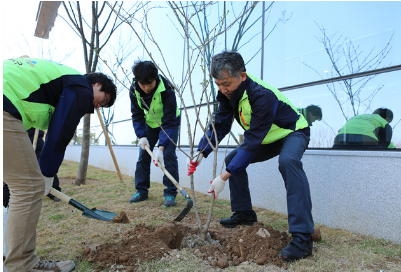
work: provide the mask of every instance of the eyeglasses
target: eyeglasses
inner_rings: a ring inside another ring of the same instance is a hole
[[[107,105],[108,101],[107,93],[105,91],[104,94],[104,98],[101,103],[102,108],[103,107]]]

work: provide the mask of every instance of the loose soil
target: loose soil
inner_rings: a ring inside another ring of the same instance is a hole
[[[125,212],[121,212],[121,213],[115,216],[111,221],[113,223],[122,223],[127,224],[125,223],[130,223],[130,219],[129,221],[127,214]]]
[[[201,239],[195,212],[189,212],[181,222],[169,221],[155,227],[148,227],[141,223],[134,225],[127,231],[113,234],[118,237],[118,243],[111,243],[95,244],[82,242],[83,251],[82,260],[86,260],[94,264],[98,267],[96,271],[113,271],[117,266],[119,271],[131,272],[136,270],[140,264],[154,260],[162,260],[179,256],[181,250],[187,250],[205,262],[207,267],[214,267],[213,271],[233,266],[246,265],[251,262],[260,265],[273,265],[277,268],[285,270],[289,265],[278,256],[291,239],[287,233],[278,231],[269,226],[264,226],[263,222],[256,223],[252,226],[238,226],[234,228],[225,228],[219,223],[220,219],[213,216],[209,227],[206,239]],[[131,224],[129,218],[136,218],[135,207],[131,203],[107,224]],[[158,218],[163,210],[144,207],[146,216]],[[93,179],[86,179],[86,185],[98,185],[100,181]],[[322,240],[318,228],[313,236],[314,241]],[[73,184],[73,180],[61,178],[60,184]],[[200,213],[200,218],[203,223],[207,221],[207,214]]]
[[[135,270],[138,264],[171,255],[173,251],[187,249],[200,258],[209,262],[212,266],[223,269],[231,265],[236,266],[246,261],[264,265],[269,263],[287,269],[287,264],[279,256],[281,250],[287,245],[290,240],[287,233],[278,231],[270,227],[266,227],[260,222],[250,226],[240,226],[230,229],[224,228],[216,221],[211,223],[206,239],[202,239],[199,235],[199,231],[193,227],[196,219],[192,215],[188,215],[183,221],[166,223],[153,229],[140,224],[123,234],[121,242],[117,244],[101,244],[94,249],[84,246],[84,256],[89,262],[96,263],[99,267],[99,272],[107,268],[124,265],[126,272]],[[321,235],[317,234],[314,238],[319,239]]]

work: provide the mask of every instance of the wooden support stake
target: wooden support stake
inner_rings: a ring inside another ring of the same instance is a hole
[[[120,181],[124,182],[122,176],[116,159],[113,151],[109,137],[104,124],[103,120],[101,116],[100,111],[99,109],[96,109],[98,117],[100,121],[104,134],[105,135],[108,147],[109,147],[110,153],[114,162],[114,164],[116,168]]]
[[[37,140],[38,140],[39,129],[35,128],[35,130],[33,142],[32,141],[34,151],[36,151]]]

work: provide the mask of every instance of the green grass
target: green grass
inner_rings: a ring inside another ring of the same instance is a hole
[[[358,243],[357,246],[359,249],[366,250],[370,250],[372,253],[385,255],[387,257],[397,257],[401,258],[401,245],[394,244],[387,241],[383,239],[378,239],[366,238]]]
[[[80,261],[82,262],[77,263],[74,271],[87,272],[92,272],[96,270],[97,266],[89,262],[85,261]]]
[[[62,219],[66,217],[66,216],[58,214],[52,215],[51,213],[49,216],[48,214],[48,219],[57,222]]]

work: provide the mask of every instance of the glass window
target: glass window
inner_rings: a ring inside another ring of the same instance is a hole
[[[357,122],[356,119],[350,122],[351,118],[357,115],[371,115],[377,108],[386,108],[391,110],[393,114],[393,119],[390,123],[392,137],[385,140],[390,140],[395,147],[401,148],[401,130],[400,126],[401,116],[401,110],[398,105],[401,100],[401,92],[397,91],[401,88],[401,71],[394,72],[376,75],[371,80],[367,77],[337,82],[287,91],[282,92],[296,107],[303,108],[313,104],[319,106],[322,110],[323,120],[313,122],[311,128],[311,139],[309,147],[318,148],[332,148],[335,136],[339,134],[340,130],[344,127],[340,134],[354,134],[359,135],[360,145],[355,138],[353,144],[359,148],[374,148],[382,139],[378,138],[380,135],[390,137],[387,132],[386,122],[378,116],[366,117]],[[355,82],[352,89],[354,95],[348,95],[346,85],[351,85]],[[370,142],[372,137],[376,139],[376,143]],[[343,145],[347,145],[346,141]],[[352,145],[349,141],[348,145]],[[349,122],[347,126],[344,125]]]
[[[401,71],[390,72],[285,91],[286,87],[308,83],[397,65],[401,65],[401,47],[397,46],[401,38],[399,15],[401,11],[401,2],[391,1],[279,1],[274,3],[272,8],[265,14],[266,26],[263,62],[261,52],[257,53],[261,46],[260,20],[246,34],[239,50],[245,61],[247,72],[278,88],[282,88],[283,92],[297,108],[306,108],[312,104],[322,109],[322,120],[317,119],[312,123],[310,148],[332,148],[337,134],[353,134],[365,136],[356,136],[363,143],[364,148],[371,145],[369,141],[375,139],[379,142],[385,138],[387,142],[391,134],[391,143],[397,148],[401,148],[401,110],[397,104],[401,99]],[[167,20],[165,24],[158,22],[158,29],[175,36],[176,43],[161,43],[164,52],[168,52],[166,61],[175,80],[185,77],[184,42],[170,26],[171,21]],[[393,112],[390,134],[385,122],[376,116],[373,122],[377,127],[371,127],[366,135],[362,133],[363,124],[353,124],[355,119],[345,127],[347,122],[357,115],[372,114],[377,108],[388,108]],[[201,83],[204,75],[199,65],[195,65],[192,71],[192,87],[194,91],[194,101],[189,92],[189,83],[184,86],[183,96],[187,107],[197,103],[205,103],[205,97],[202,101]],[[131,122],[114,123],[113,134],[118,144],[130,144],[137,139]],[[195,147],[204,134],[196,120],[195,110],[192,108],[187,110]],[[224,138],[220,145],[236,145],[242,141],[243,130],[234,120],[231,134]],[[125,97],[117,102],[116,121],[130,118],[129,106]],[[189,145],[188,126],[185,112],[182,111],[179,145]],[[252,21],[262,15],[262,4],[258,4],[251,16]],[[202,106],[200,116],[203,126],[207,127],[207,108]],[[219,39],[213,52],[217,53],[223,51],[225,42]],[[213,24],[214,16],[209,16],[209,25]],[[215,85],[213,97],[218,93]],[[243,2],[233,2],[242,7]],[[182,102],[177,98],[180,108]],[[229,39],[233,33],[229,32]]]

